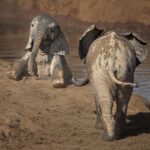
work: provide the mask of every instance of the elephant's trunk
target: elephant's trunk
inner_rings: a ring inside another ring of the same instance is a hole
[[[84,78],[80,79],[77,79],[73,76],[71,80],[71,81],[74,85],[79,87],[85,85],[89,82],[88,76]]]
[[[42,32],[37,32],[37,34],[34,40],[32,51],[31,57],[31,61],[28,70],[29,68],[29,73],[30,75],[34,75],[35,73],[34,72],[35,66],[34,68],[35,64],[35,59],[39,49],[41,43],[43,39],[44,33]]]
[[[37,54],[38,50],[42,41],[44,36],[44,33],[43,32],[39,32],[37,31],[37,33],[35,39],[34,39],[33,48],[32,48],[32,55],[34,55],[36,57],[36,54]],[[35,55],[34,54],[35,54]]]

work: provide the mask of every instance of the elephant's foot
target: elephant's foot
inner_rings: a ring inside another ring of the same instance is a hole
[[[8,78],[15,80],[20,80],[18,78],[15,70],[11,70],[7,72],[8,74]]]
[[[53,80],[53,87],[56,88],[62,88],[66,87],[66,86],[63,79],[58,79],[60,80]]]
[[[116,139],[115,136],[115,126],[113,122],[115,121],[112,121],[111,124],[107,124],[107,127],[106,124],[103,119],[104,130],[103,131],[102,139],[105,141],[112,141]],[[111,122],[106,122],[109,123]]]
[[[58,66],[55,67],[53,74],[53,87],[56,88],[62,88],[66,87],[64,79],[64,73],[62,67],[58,65]]]
[[[124,138],[125,134],[124,136],[124,133],[119,131],[120,132],[116,132],[115,134],[115,138],[118,140]]]
[[[125,127],[121,125],[120,126],[118,125],[114,128],[116,128],[115,133],[115,138],[118,139],[122,139],[125,135]]]
[[[111,141],[115,140],[115,136],[113,135],[109,136],[111,135],[107,135],[109,134],[104,130],[102,137],[103,140],[106,141]]]
[[[22,61],[15,62],[11,68],[8,72],[8,78],[15,80],[20,80],[21,79],[24,72],[25,72],[26,66],[26,62],[22,60]]]
[[[124,114],[122,113],[121,115],[117,114],[115,118],[115,135],[116,139],[120,139],[124,137],[125,133],[126,122],[126,118]]]
[[[101,120],[102,119],[97,119],[95,124],[95,128],[98,129],[103,129],[103,124]]]

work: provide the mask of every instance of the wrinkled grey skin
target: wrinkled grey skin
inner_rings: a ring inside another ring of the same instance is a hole
[[[24,71],[27,64],[27,71],[30,76],[34,76],[36,75],[40,78],[46,78],[51,77],[53,81],[53,87],[59,88],[63,87],[70,82],[73,82],[75,85],[80,86],[84,84],[84,81],[76,81],[72,76],[72,74],[67,64],[64,56],[69,54],[69,47],[64,35],[59,25],[56,20],[52,17],[46,14],[44,14],[36,17],[31,21],[29,39],[25,49],[26,49],[26,52],[24,56],[18,61],[16,66],[14,67],[15,69],[9,72],[10,78],[15,79],[15,80],[20,79]]]
[[[128,103],[132,93],[133,88],[137,84],[133,83],[134,79],[134,72],[136,67],[146,58],[147,54],[147,44],[134,33],[120,34],[114,31],[110,31],[106,33],[102,32],[97,36],[90,36],[98,33],[97,32],[98,28],[92,25],[87,30],[82,37],[80,41],[79,51],[80,57],[85,63],[87,67],[88,72],[95,96],[96,107],[97,115],[96,128],[104,128],[103,139],[109,141],[120,138],[124,135],[125,128],[126,122],[127,109]],[[117,107],[116,112],[114,118],[112,114],[113,101],[115,101]]]
[[[65,61],[64,56],[69,54],[69,49],[68,44],[62,31],[61,30],[59,25],[54,18],[45,14],[41,15],[34,18],[33,19],[31,23],[30,30],[29,40],[25,49],[32,52],[31,56],[28,62],[28,73],[31,75],[35,75],[36,73],[35,69],[36,71],[35,62],[37,66],[37,75],[40,76],[48,76],[50,75],[53,79],[53,86],[55,87],[60,86],[64,86],[64,69],[62,65],[62,61]]]

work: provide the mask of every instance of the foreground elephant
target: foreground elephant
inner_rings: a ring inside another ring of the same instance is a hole
[[[84,84],[84,81],[77,81],[72,78],[72,74],[67,64],[64,56],[69,54],[69,47],[64,35],[59,25],[56,20],[52,17],[46,14],[43,14],[38,16],[34,18],[33,19],[30,26],[30,31],[29,40],[26,46],[26,52],[24,56],[17,62],[14,65],[9,73],[9,77],[13,79],[18,80],[22,77],[23,73],[27,71],[30,76],[34,76],[36,75],[40,78],[46,78],[51,77],[53,81],[53,87],[63,87],[70,81],[80,86]]]
[[[134,72],[136,67],[146,58],[147,54],[147,43],[145,42],[134,33],[120,34],[116,32],[112,31],[106,32],[104,35],[104,31],[99,29],[92,25],[85,32],[80,40],[79,50],[79,54],[82,61],[86,64],[89,76],[93,89],[95,96],[97,116],[96,127],[99,128],[104,128],[103,139],[109,141],[120,138],[122,137],[125,130],[127,110],[128,103],[132,93],[133,87],[136,86],[136,83],[133,83],[134,79]],[[115,115],[113,118],[112,111],[113,101],[116,101],[116,106],[117,106]]]

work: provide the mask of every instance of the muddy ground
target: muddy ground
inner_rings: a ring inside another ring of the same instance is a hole
[[[126,134],[124,138],[120,140],[111,142],[106,142],[102,141],[101,136],[102,130],[98,130],[94,128],[96,118],[95,111],[94,99],[91,87],[89,84],[80,88],[71,85],[63,89],[53,89],[51,81],[45,80],[35,80],[31,79],[18,81],[14,81],[7,78],[6,73],[12,61],[14,61],[18,58],[21,57],[24,52],[24,48],[28,38],[30,20],[33,16],[24,14],[25,17],[17,20],[11,19],[10,12],[6,18],[1,18],[0,27],[0,59],[0,135],[0,150],[114,150],[150,150],[150,109],[143,103],[144,99],[138,95],[133,95],[130,102],[128,112],[128,118],[131,122],[127,124]],[[64,17],[57,17],[67,37],[71,50],[71,58],[77,58],[78,39],[83,32],[90,23],[84,22],[84,23],[68,16]],[[122,23],[123,22],[110,23],[106,21],[105,23],[100,20],[96,20],[99,27],[106,27],[109,29],[116,29],[128,31],[128,30],[137,32],[144,36],[144,37],[149,43],[150,37],[149,25],[145,24],[132,20]],[[69,63],[71,62],[73,72],[77,75],[80,74],[78,66],[70,57]],[[13,9],[19,17],[19,14],[13,5]],[[147,59],[148,64],[150,64],[149,59]],[[11,9],[7,9],[7,11],[11,11]],[[3,7],[4,11],[5,13],[5,7]],[[26,20],[28,16],[30,19]],[[74,10],[73,13],[77,14]]]
[[[80,88],[71,85],[63,89],[53,89],[51,81],[45,80],[35,80],[31,79],[19,81],[14,81],[7,78],[6,74],[12,61],[14,61],[24,53],[23,48],[27,39],[19,35],[11,35],[1,38],[2,43],[0,45],[4,49],[1,49],[1,57],[4,59],[0,59],[0,150],[97,150],[101,149],[106,150],[110,150],[114,149],[119,150],[150,150],[150,111],[143,102],[144,98],[136,95],[132,96],[128,112],[128,117],[131,121],[131,123],[127,125],[126,135],[124,139],[111,142],[106,142],[102,141],[101,136],[102,131],[94,128],[96,115],[94,113],[95,110],[93,93],[89,84]],[[79,33],[78,29],[74,28],[74,31],[70,30],[65,32],[71,36],[68,38],[73,51],[71,52],[72,58],[77,57],[77,40],[79,37]],[[76,75],[80,75],[81,61],[79,65],[75,65],[77,62],[70,58],[69,62],[71,62],[73,71]],[[12,39],[7,44],[8,39]],[[83,28],[81,26],[80,33]],[[74,34],[78,32],[78,35]]]
[[[150,112],[143,102],[143,98],[139,96],[133,95],[130,103],[128,113],[128,117],[131,122],[127,126],[126,133],[126,137],[121,140],[110,142],[106,142],[102,141],[101,136],[102,131],[95,129],[94,125],[96,116],[95,117],[94,111],[95,111],[93,94],[90,85],[85,86],[80,88],[73,85],[68,86],[67,88],[61,89],[56,89],[52,88],[51,81],[29,79],[16,82],[7,78],[6,74],[9,63],[5,61],[1,60],[0,63],[0,88],[1,86],[0,95],[0,149],[3,150],[99,150],[97,149],[110,150],[114,149],[123,150],[150,150]]]

